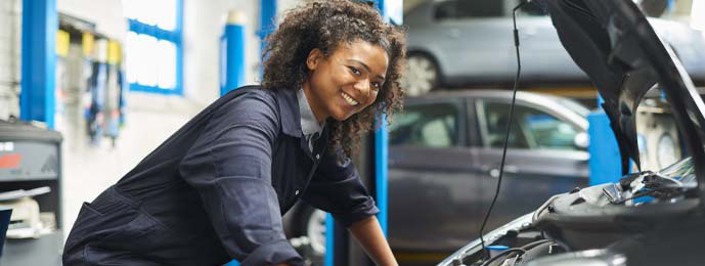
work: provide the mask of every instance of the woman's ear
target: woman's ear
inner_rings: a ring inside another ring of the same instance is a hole
[[[316,69],[320,60],[323,58],[323,54],[321,50],[317,48],[313,48],[309,53],[306,61],[307,67],[309,71],[312,71]]]

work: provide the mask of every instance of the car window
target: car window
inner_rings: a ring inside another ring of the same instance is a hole
[[[548,16],[548,12],[547,8],[545,4],[533,2],[531,2],[531,3],[523,5],[519,10],[520,13],[524,16]]]
[[[454,0],[440,1],[435,4],[434,17],[437,20],[451,19],[474,18],[506,17],[511,15],[511,9],[519,3],[519,1],[505,0],[474,0],[470,1]],[[518,12],[525,16],[548,16],[547,8],[542,4],[531,3],[523,5]]]
[[[555,97],[547,96],[549,97],[556,101],[560,102],[561,105],[567,108],[581,116],[586,117],[590,114],[590,110],[582,104],[574,100],[569,99],[561,97]]]
[[[561,150],[576,150],[578,149],[574,144],[575,137],[580,131],[577,127],[555,116],[535,108],[525,106],[517,105],[511,127],[508,143],[508,148],[540,150],[538,149]],[[484,116],[481,125],[485,141],[485,147],[498,148],[502,147],[504,140],[506,127],[509,117],[510,106],[508,103],[492,102],[484,102],[479,113]]]
[[[448,103],[435,103],[433,104],[409,105],[405,106],[404,111],[395,115],[393,122],[389,128],[389,141],[390,145],[405,145],[427,147],[435,147],[440,148],[456,146],[458,143],[458,124],[459,108],[457,105]]]
[[[437,2],[435,6],[434,18],[437,20],[471,18],[501,17],[503,14],[503,1],[491,0],[483,0],[463,1],[451,0],[449,1],[445,1]]]

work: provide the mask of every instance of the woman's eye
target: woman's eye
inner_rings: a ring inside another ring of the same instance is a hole
[[[373,82],[372,84],[372,88],[376,90],[379,90],[381,87],[382,86],[381,83],[377,82]]]
[[[353,74],[358,75],[356,76],[360,76],[361,74],[361,73],[357,68],[353,67],[349,67],[349,68]]]

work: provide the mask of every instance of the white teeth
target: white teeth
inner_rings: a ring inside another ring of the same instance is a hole
[[[343,92],[341,92],[342,97],[346,100],[347,103],[353,106],[359,105],[358,104],[359,102],[355,100],[349,95]]]

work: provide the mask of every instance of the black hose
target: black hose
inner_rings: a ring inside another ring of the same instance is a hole
[[[492,257],[483,263],[482,266],[488,266],[493,262],[500,258],[505,257],[505,256],[514,252],[516,252],[520,253],[519,255],[525,254],[526,250],[519,248],[511,248],[506,250],[505,250],[493,257]]]
[[[498,197],[500,191],[506,157],[509,135],[513,118],[514,108],[515,106],[517,89],[521,71],[521,65],[519,49],[519,43],[518,32],[516,24],[516,11],[523,6],[527,2],[523,1],[513,8],[512,16],[513,20],[515,48],[517,60],[517,69],[513,87],[513,94],[504,139],[503,149],[501,161],[499,169],[499,175],[495,193],[490,206],[486,213],[481,226],[480,233],[480,237],[482,248],[486,253],[487,257],[489,257],[489,251],[486,250],[484,239],[484,230],[487,222]]]

